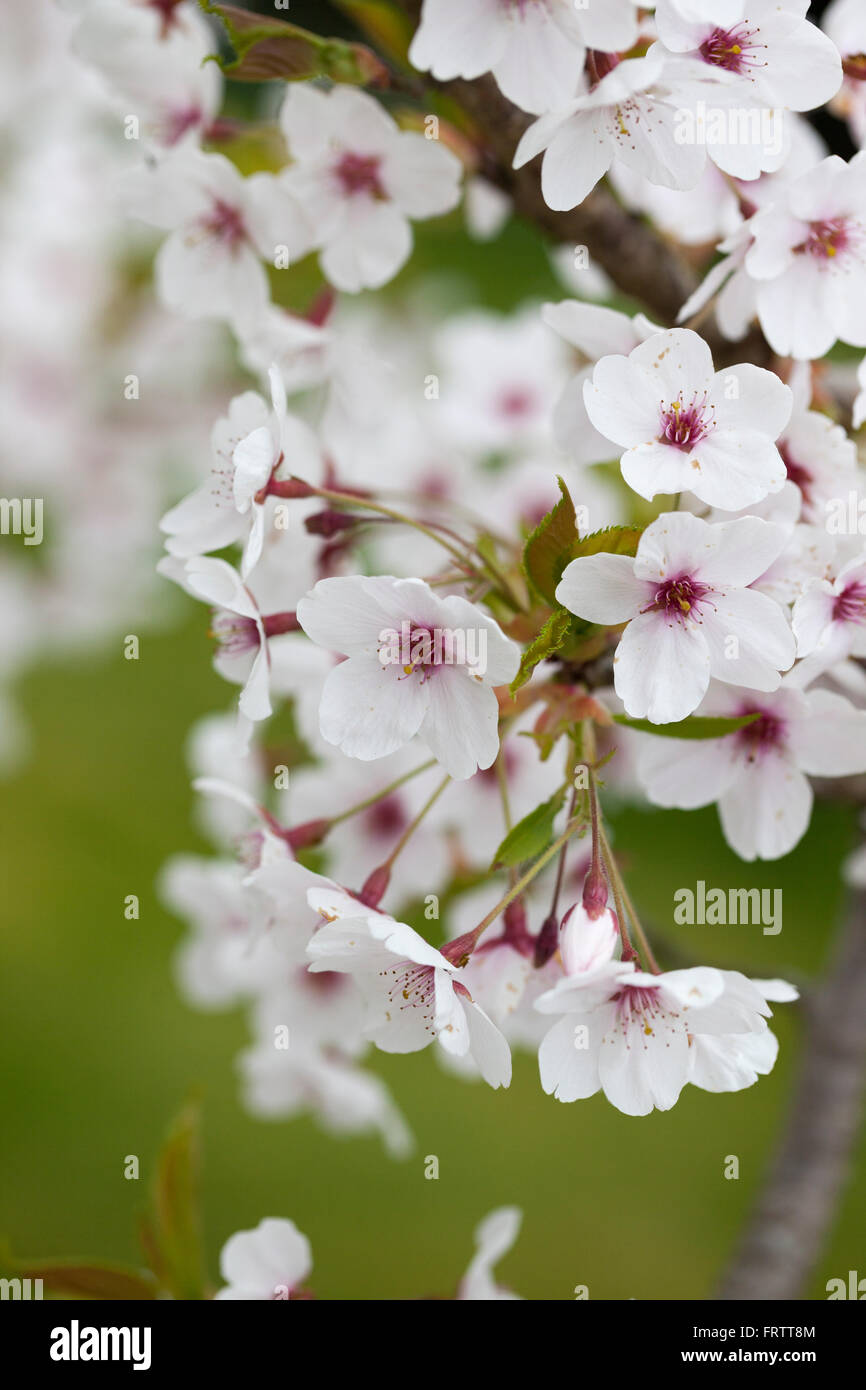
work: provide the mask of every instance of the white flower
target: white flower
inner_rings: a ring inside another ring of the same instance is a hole
[[[313,230],[314,244],[322,249],[320,261],[324,275],[338,288],[353,293],[366,288],[379,288],[396,274],[411,254],[412,234],[409,219],[426,219],[452,210],[460,199],[461,162],[443,145],[416,132],[401,131],[389,114],[370,95],[339,85],[326,93],[306,84],[291,85],[279,115],[293,163],[280,176],[280,183],[299,201]]]
[[[433,346],[441,368],[437,420],[450,444],[479,455],[510,451],[530,451],[551,444],[551,413],[565,381],[567,358],[561,342],[541,320],[534,306],[507,317],[479,311],[454,316],[437,334]]]
[[[627,50],[639,36],[634,0],[604,0],[604,4],[577,6],[570,0],[465,0],[424,0],[420,25],[410,48],[409,59],[418,70],[429,70],[439,81],[460,77],[471,79],[491,70],[504,96],[528,112],[539,113],[570,100],[580,81],[587,47],[610,52]]]
[[[814,797],[807,776],[831,777],[853,775],[866,770],[866,716],[840,695],[821,689],[806,694],[784,687],[774,694],[759,696],[744,692],[713,690],[701,713],[739,718],[754,712],[759,718],[733,733],[717,739],[691,741],[644,735],[637,771],[651,803],[687,810],[717,802],[723,833],[734,851],[744,860],[775,859],[789,853],[807,831]]]
[[[862,80],[865,72],[863,58],[866,53],[866,12],[860,0],[833,0],[822,16],[823,29],[836,46],[848,65],[840,91],[830,104],[832,112],[847,120],[855,143],[861,148],[866,144],[866,83]]]
[[[581,901],[572,906],[564,915],[559,927],[559,951],[565,975],[571,976],[593,971],[605,966],[612,958],[619,936],[619,930],[616,919],[610,908],[605,908],[595,918],[589,914]]]
[[[322,695],[319,718],[323,737],[350,756],[366,761],[387,755],[418,735],[450,775],[461,780],[492,764],[498,751],[498,704],[494,688],[513,680],[519,665],[519,650],[481,610],[459,596],[439,597],[421,580],[357,576],[323,579],[297,605],[298,622],[315,643],[348,656],[328,675]]]
[[[682,328],[652,335],[627,355],[603,356],[583,390],[590,421],[599,432],[627,450],[621,457],[622,476],[639,495],[651,500],[656,494],[689,491],[708,505],[735,512],[782,488],[787,473],[774,441],[787,425],[792,407],[792,394],[774,373],[745,362],[714,374],[710,349],[698,334]]]
[[[517,1239],[522,1219],[522,1212],[517,1207],[503,1207],[490,1212],[475,1230],[476,1252],[458,1288],[457,1299],[466,1301],[520,1300],[520,1296],[497,1284],[492,1275],[493,1266],[507,1253]]]
[[[244,1106],[251,1114],[263,1120],[281,1120],[310,1112],[325,1132],[338,1136],[375,1134],[380,1137],[387,1153],[394,1158],[405,1158],[413,1146],[411,1133],[382,1080],[333,1048],[323,1050],[295,1038],[285,1050],[276,1048],[272,1036],[241,1054],[237,1063],[242,1077]]]
[[[812,580],[793,606],[792,622],[800,660],[791,676],[798,686],[804,686],[849,656],[866,657],[866,552],[862,552],[841,566],[834,580],[824,579]]]
[[[543,116],[523,134],[514,157],[514,168],[520,168],[543,150],[542,191],[546,204],[557,211],[578,206],[617,159],[638,170],[653,182],[676,188],[691,188],[701,176],[707,158],[704,146],[677,141],[676,97],[664,78],[665,59],[659,51],[655,56],[624,60],[611,69],[590,92]]]
[[[261,260],[273,263],[282,245],[292,261],[308,251],[311,237],[304,215],[283,184],[269,173],[258,173],[245,180],[231,162],[220,154],[205,154],[196,149],[177,148],[155,164],[134,173],[125,186],[130,213],[151,224],[171,232],[156,256],[155,271],[158,291],[166,305],[190,317],[222,317],[231,321],[255,318],[270,300],[267,275]]]
[[[811,365],[806,362],[794,362],[788,381],[793,394],[793,407],[791,419],[776,444],[785,464],[788,479],[796,485],[802,496],[802,520],[807,523],[824,524],[827,514],[826,503],[832,499],[846,496],[858,487],[858,465],[856,444],[847,435],[844,429],[823,412],[811,409]]]
[[[140,3],[120,5],[109,0],[97,0],[89,7],[74,32],[73,47],[80,57],[99,72],[109,87],[121,113],[134,113],[154,143],[168,147],[199,137],[218,113],[222,95],[222,79],[217,63],[204,61],[214,52],[214,37],[204,16],[193,4]]]
[[[217,550],[245,538],[241,575],[246,578],[260,557],[264,536],[265,506],[257,496],[281,464],[310,481],[318,482],[321,469],[321,454],[312,431],[300,419],[287,413],[284,387],[275,367],[270,371],[273,411],[271,418],[264,400],[257,392],[246,392],[231,401],[228,416],[217,421],[212,436],[213,461],[210,476],[192,493],[163,515],[159,527],[168,537],[166,548],[170,554],[187,557]]]
[[[866,346],[866,152],[861,152],[847,163],[834,154],[781,190],[778,199],[759,211],[747,224],[752,239],[742,265],[751,282],[761,328],[777,355],[811,360],[825,355],[837,339],[859,346]]]
[[[715,0],[658,0],[654,14],[659,37],[666,48],[701,65],[704,75],[731,85],[741,103],[745,97],[765,107],[805,111],[824,104],[837,92],[842,80],[841,62],[835,44],[805,17],[807,0],[735,0],[735,4]],[[717,99],[708,93],[708,102]]]
[[[511,1055],[504,1037],[469,995],[456,966],[410,927],[349,900],[341,907],[326,890],[310,889],[307,895],[310,905],[321,908],[325,920],[308,945],[312,971],[350,971],[366,997],[368,1012],[367,1034],[384,1052],[413,1052],[425,1047],[435,1038],[445,1050],[463,1057],[469,1052],[485,1080],[495,1088],[511,1084]]]
[[[712,1023],[713,1005],[701,1014],[702,1030],[692,1037],[690,1083],[711,1093],[738,1091],[754,1084],[760,1075],[770,1074],[778,1054],[778,1040],[769,1028],[761,1026],[762,1017],[771,1016],[766,1002],[791,1002],[799,997],[796,989],[783,980],[751,980],[736,971],[720,971],[725,986],[721,1001],[725,1016],[719,1020],[722,1027],[729,1026],[731,1009],[738,1011],[748,1030],[714,1033],[708,1025]]]
[[[213,664],[224,678],[242,686],[238,707],[243,721],[259,721],[271,715],[269,687],[269,656],[264,622],[257,603],[237,572],[228,562],[210,557],[194,557],[184,562],[168,556],[157,564],[159,572],[174,580],[195,597],[214,605],[213,632],[220,646]],[[242,729],[246,731],[247,723],[242,721]]]
[[[628,623],[614,657],[614,684],[628,715],[661,723],[681,720],[696,709],[706,693],[711,676],[727,683],[762,690],[778,689],[780,673],[794,662],[795,644],[783,610],[772,599],[747,587],[765,572],[787,543],[786,531],[751,516],[713,525],[685,512],[662,515],[643,532],[635,558],[604,553],[576,558],[566,568],[556,592],[557,600],[580,617],[609,626]]]
[[[224,1245],[220,1255],[220,1272],[227,1285],[214,1296],[218,1300],[255,1300],[270,1301],[289,1300],[299,1295],[302,1285],[312,1269],[312,1255],[309,1242],[291,1221],[278,1218],[265,1218],[255,1229],[236,1232]]]
[[[641,313],[633,317],[607,307],[568,299],[555,304],[545,304],[542,309],[543,321],[576,350],[581,360],[586,362],[563,390],[554,411],[553,426],[557,442],[575,463],[591,464],[609,460],[611,453],[610,442],[594,428],[589,419],[584,399],[584,383],[591,379],[593,365],[603,356],[618,353],[626,355],[648,337],[661,330]]]
[[[701,967],[652,975],[637,971],[632,961],[564,978],[535,1002],[539,1012],[564,1015],[546,1034],[538,1051],[542,1088],[564,1103],[590,1097],[601,1088],[610,1102],[625,1114],[644,1115],[653,1109],[670,1110],[690,1078],[692,1037],[702,1031],[702,1013],[715,1003],[714,1032],[722,1026],[735,1033],[740,1021],[733,1010],[718,1024],[724,983],[719,970]]]

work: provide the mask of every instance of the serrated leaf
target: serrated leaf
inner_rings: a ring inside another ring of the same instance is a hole
[[[565,788],[561,788],[552,798],[537,807],[513,827],[498,848],[494,856],[492,867],[507,866],[516,866],[543,853],[552,841],[554,820],[564,801]]]
[[[536,666],[543,660],[555,654],[567,639],[571,628],[572,616],[568,610],[560,607],[552,612],[541,630],[522,654],[519,671],[510,688],[512,694],[516,693],[530,678]]]
[[[610,553],[629,556],[635,556],[642,533],[642,528],[634,526],[611,526],[592,533],[578,540],[572,550],[570,559],[602,553]]]
[[[724,737],[749,725],[760,717],[760,712],[753,712],[741,717],[691,716],[684,720],[669,724],[657,724],[645,719],[638,719],[619,714],[613,714],[614,723],[657,736],[690,740],[703,740]]]
[[[282,19],[271,18],[212,0],[198,0],[202,10],[219,17],[224,25],[235,56],[227,61],[220,55],[212,55],[227,77],[243,81],[287,80],[294,81],[325,77],[335,82],[355,85],[384,84],[388,78],[387,70],[373,52],[364,45],[337,38],[324,38]]]
[[[571,557],[572,549],[578,538],[575,509],[564,480],[558,476],[561,498],[525,541],[523,560],[525,572],[530,583],[542,598],[552,607],[556,604],[555,591],[563,570]]]

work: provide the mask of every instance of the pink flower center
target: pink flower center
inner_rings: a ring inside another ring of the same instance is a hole
[[[652,602],[642,612],[663,612],[668,619],[674,619],[684,624],[688,620],[699,620],[699,608],[701,603],[712,590],[693,577],[686,575],[681,575],[664,581],[657,589]]]
[[[839,255],[852,249],[856,240],[856,229],[847,218],[839,218],[814,221],[809,224],[808,234],[804,241],[793,248],[795,254],[808,255],[819,261],[831,262]]]
[[[517,387],[504,391],[500,396],[497,402],[498,413],[509,421],[515,422],[525,418],[533,413],[536,403],[535,396],[529,391],[523,388]]]
[[[661,1041],[664,1034],[685,1031],[686,1025],[679,1012],[673,1010],[663,1002],[660,988],[651,986],[626,986],[613,997],[616,1008],[615,1030],[620,1034],[627,1048],[632,1048],[638,1040],[647,1049],[651,1038],[656,1037]]]
[[[711,432],[715,425],[712,409],[708,406],[706,395],[699,397],[695,395],[687,405],[681,397],[661,411],[659,441],[686,452],[691,452],[699,442]]]
[[[366,812],[363,818],[366,829],[372,836],[386,838],[399,834],[407,827],[409,820],[404,802],[400,795],[395,792],[379,801]]]
[[[202,118],[202,112],[199,106],[194,105],[169,111],[163,126],[163,135],[166,145],[172,146],[179,142],[187,132],[199,124]]]
[[[758,66],[767,66],[761,51],[767,46],[754,40],[760,29],[750,29],[744,22],[728,30],[716,27],[700,46],[701,57],[706,63],[740,75],[747,73],[749,69]]]
[[[222,653],[231,657],[239,656],[251,651],[257,650],[260,644],[260,635],[257,625],[253,619],[227,610],[218,609],[213,612],[210,634],[217,642]]]
[[[802,464],[793,458],[786,441],[782,440],[777,445],[780,454],[785,465],[788,479],[796,485],[801,493],[804,503],[809,504],[811,500],[811,489],[814,482],[813,474]]]
[[[147,5],[160,15],[162,22],[161,37],[166,38],[175,20],[175,11],[182,0],[146,0]]]
[[[210,213],[201,221],[200,225],[208,236],[221,242],[234,252],[246,239],[247,233],[241,212],[235,207],[217,198],[213,203]]]
[[[385,199],[386,195],[380,176],[381,159],[377,156],[346,152],[341,157],[334,170],[342,191],[347,196],[352,197],[363,193],[380,200]]]
[[[833,606],[833,620],[840,622],[862,624],[866,619],[866,585],[862,582],[854,582],[849,585],[835,598]]]
[[[744,752],[748,762],[753,762],[767,753],[784,749],[786,741],[786,724],[776,713],[760,709],[758,718],[735,733],[734,737],[740,750]],[[745,707],[738,712],[741,717],[755,712],[755,707]]]
[[[400,1012],[411,1009],[420,1011],[428,1030],[432,1035],[435,999],[435,973],[433,967],[405,960],[379,973],[388,985],[387,998],[392,1008]]]

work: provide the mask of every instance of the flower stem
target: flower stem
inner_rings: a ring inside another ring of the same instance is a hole
[[[346,810],[332,817],[330,821],[331,825],[339,824],[359,813],[387,797],[408,781],[435,765],[436,759],[431,759],[423,764],[405,773],[384,788]]]

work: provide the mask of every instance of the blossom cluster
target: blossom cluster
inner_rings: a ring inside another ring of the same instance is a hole
[[[716,803],[725,840],[744,861],[787,855],[808,831],[816,779],[866,772],[866,556],[863,477],[853,430],[866,414],[866,368],[835,383],[818,361],[836,344],[866,348],[866,150],[847,161],[828,154],[802,113],[831,102],[862,132],[860,7],[836,0],[819,30],[801,0],[659,0],[652,17],[630,0],[587,6],[427,0],[408,55],[420,81],[491,78],[526,118],[514,170],[537,158],[541,194],[553,213],[578,207],[607,176],[622,201],[686,243],[722,252],[672,328],[605,305],[605,282],[572,273],[572,297],[499,315],[482,309],[448,313],[429,299],[360,296],[388,285],[412,256],[415,223],[462,215],[474,237],[493,236],[514,211],[467,134],[344,81],[290,80],[268,116],[267,155],[253,171],[237,129],[222,118],[214,33],[192,3],[79,2],[74,49],[104,83],[118,110],[140,113],[140,146],[117,185],[128,215],[161,230],[153,277],[159,303],[188,322],[214,321],[231,332],[252,383],[214,411],[209,467],[163,516],[160,572],[210,608],[216,670],[237,690],[231,708],[199,722],[188,752],[214,857],[175,857],[162,875],[163,900],[190,925],[177,961],[181,989],[200,1008],[246,1007],[253,1040],[238,1062],[246,1105],[270,1119],[310,1110],[333,1132],[377,1131],[395,1156],[408,1152],[412,1136],[383,1082],[366,1065],[372,1049],[409,1053],[432,1045],[443,1067],[496,1088],[510,1084],[512,1048],[537,1052],[543,1090],[567,1103],[599,1092],[631,1116],[672,1107],[686,1086],[734,1092],[771,1070],[777,1050],[769,1005],[797,997],[792,985],[710,966],[660,970],[609,841],[607,795],[686,810]],[[281,1271],[292,1290],[307,1276],[308,1250],[298,1233],[267,1222],[225,1249],[226,1296],[259,1297]],[[299,262],[314,268],[321,290],[305,307],[287,308],[282,286]],[[723,350],[758,325],[769,348],[761,362]],[[721,332],[712,345],[698,330],[711,303]]]

